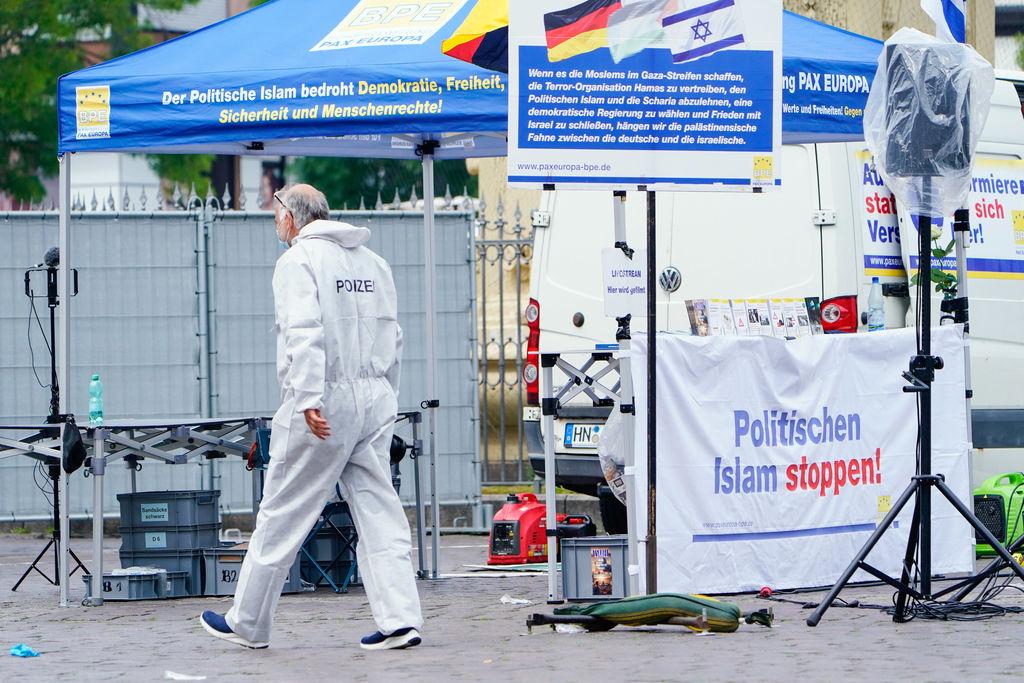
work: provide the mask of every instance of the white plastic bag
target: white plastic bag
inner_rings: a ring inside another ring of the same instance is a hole
[[[993,67],[970,46],[940,40],[911,28],[902,28],[886,41],[865,110],[864,127],[866,141],[885,184],[912,214],[936,217],[950,215],[965,203],[970,187],[974,152],[988,116],[994,85]]]
[[[624,438],[623,415],[616,405],[600,433],[597,448],[600,464],[606,480],[617,499],[626,505],[626,485],[624,477],[625,457],[626,444]]]

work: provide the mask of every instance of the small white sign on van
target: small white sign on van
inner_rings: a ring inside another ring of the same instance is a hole
[[[646,251],[636,251],[630,259],[619,248],[607,248],[602,250],[605,316],[616,318],[629,314],[635,317],[646,317],[647,271],[646,266],[647,260]]]

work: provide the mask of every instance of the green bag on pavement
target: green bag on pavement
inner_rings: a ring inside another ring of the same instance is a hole
[[[583,625],[591,630],[606,630],[616,625],[643,626],[662,624],[673,618],[680,617],[693,618],[703,616],[706,610],[709,631],[727,633],[737,631],[743,615],[738,605],[698,595],[664,593],[634,597],[585,605],[573,605],[553,610],[556,615],[582,615],[599,619],[608,624]],[[746,618],[746,623],[758,623],[765,626],[771,626],[771,616],[763,612],[755,612]]]

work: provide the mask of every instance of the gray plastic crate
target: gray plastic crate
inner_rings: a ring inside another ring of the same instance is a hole
[[[103,574],[100,597],[105,601],[124,601],[160,599],[165,597],[163,585],[166,581],[166,573],[154,573],[142,575],[125,575]],[[87,574],[82,576],[86,591],[86,597],[91,597],[93,593],[92,586],[92,576]]]
[[[122,542],[121,550],[129,551],[168,550],[198,550],[217,545],[219,541],[220,524],[207,524],[203,525],[178,527],[172,526],[119,526]]]
[[[236,590],[241,568],[247,549],[243,548],[230,548],[216,547],[203,550],[204,582],[204,596],[233,596]],[[303,591],[300,569],[299,555],[297,555],[282,590],[283,594]]]
[[[117,494],[120,506],[121,524],[129,528],[158,526],[171,527],[192,527],[219,523],[219,490],[200,490],[196,491],[155,491]]]
[[[166,572],[167,579],[164,585],[164,593],[163,597],[170,598],[191,597],[188,588],[188,572],[181,571]]]
[[[185,572],[186,594],[190,596],[202,596],[202,564],[203,550],[143,550],[133,551],[121,549],[120,556],[122,567],[129,567],[133,566],[162,568],[169,572]]]
[[[566,538],[560,541],[563,593],[566,600],[577,602],[594,602],[628,597],[628,545],[627,536],[615,536]]]

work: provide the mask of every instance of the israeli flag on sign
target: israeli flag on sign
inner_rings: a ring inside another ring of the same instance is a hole
[[[966,0],[921,0],[921,7],[936,24],[936,36],[952,42],[966,43]]]
[[[707,56],[722,50],[742,45],[744,41],[741,13],[734,0],[719,0],[711,2],[694,2],[690,0],[683,10],[665,17],[662,21],[667,41],[671,47],[675,63],[687,62]]]

